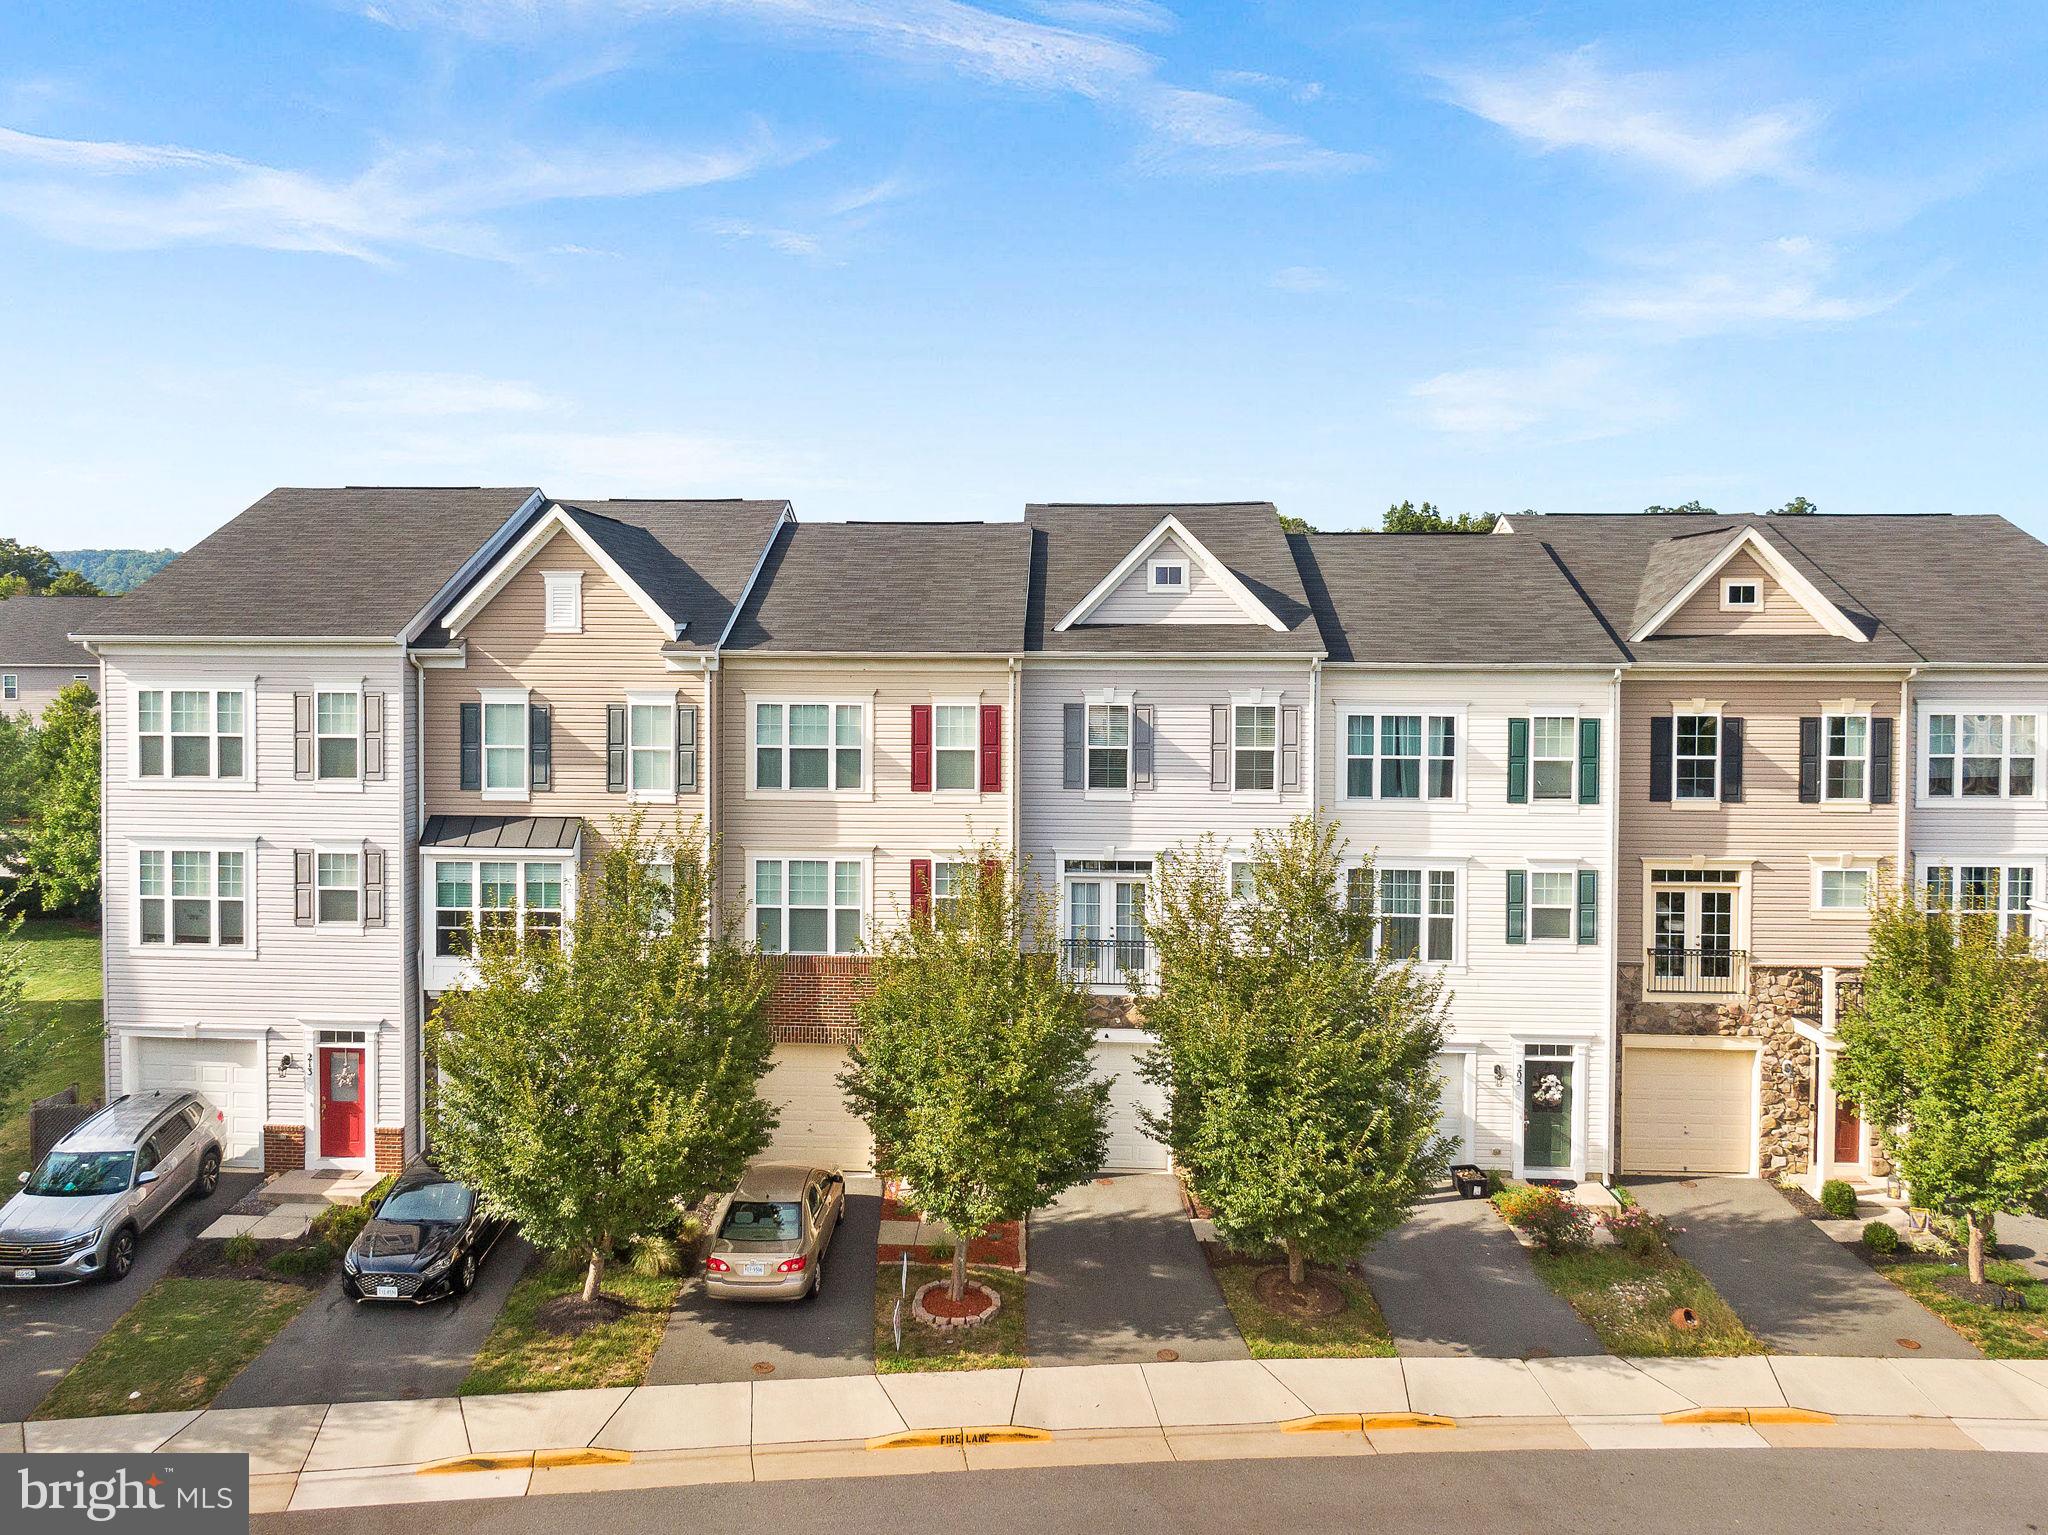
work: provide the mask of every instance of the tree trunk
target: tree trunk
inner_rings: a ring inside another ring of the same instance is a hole
[[[1289,1284],[1294,1287],[1301,1287],[1305,1280],[1305,1260],[1298,1239],[1290,1237],[1285,1240],[1285,1246]]]
[[[956,1236],[953,1252],[948,1291],[949,1299],[956,1303],[962,1300],[966,1283],[968,1243],[966,1238]]]
[[[1968,1232],[1968,1254],[1967,1258],[1968,1278],[1971,1283],[1978,1284],[1985,1282],[1985,1263],[1986,1253],[1985,1232],[1982,1219],[1977,1212],[1967,1212],[1966,1217]]]
[[[599,1293],[605,1262],[607,1243],[602,1241],[591,1248],[580,1299],[587,1304],[595,1301]]]

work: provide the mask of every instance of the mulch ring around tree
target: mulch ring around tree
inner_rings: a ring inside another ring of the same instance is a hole
[[[534,1316],[535,1325],[542,1331],[558,1335],[568,1335],[617,1320],[634,1308],[629,1302],[601,1291],[593,1300],[586,1302],[577,1294],[559,1297],[540,1305]]]
[[[955,1301],[949,1296],[950,1281],[942,1280],[926,1284],[915,1292],[912,1302],[912,1313],[916,1320],[941,1329],[954,1329],[978,1326],[996,1315],[1001,1307],[1001,1296],[990,1287],[969,1278],[960,1301]]]
[[[2026,1309],[2024,1292],[1990,1282],[1973,1283],[1964,1275],[1948,1275],[1935,1279],[1935,1287],[1960,1300],[1994,1309],[2017,1311]]]
[[[1316,1320],[1333,1316],[1343,1311],[1348,1303],[1344,1291],[1328,1278],[1311,1271],[1306,1272],[1300,1285],[1291,1284],[1285,1267],[1274,1267],[1262,1271],[1253,1279],[1253,1294],[1260,1304],[1278,1315],[1301,1320]]]

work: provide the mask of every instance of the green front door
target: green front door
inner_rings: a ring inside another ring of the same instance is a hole
[[[1564,1058],[1528,1058],[1524,1064],[1524,1167],[1528,1171],[1569,1168],[1572,1163],[1572,1122],[1575,1061]]]

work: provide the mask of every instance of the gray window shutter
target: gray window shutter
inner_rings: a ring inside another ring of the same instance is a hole
[[[1577,877],[1577,942],[1582,945],[1597,943],[1598,923],[1598,875],[1596,870],[1579,870]]]
[[[1084,704],[1068,703],[1063,706],[1063,788],[1080,789],[1085,787],[1085,729],[1086,713]]]
[[[1521,945],[1526,942],[1526,870],[1511,869],[1506,872],[1506,943]]]
[[[1653,803],[1669,803],[1673,798],[1675,720],[1670,714],[1653,715],[1650,721],[1650,777],[1649,800]]]
[[[1744,738],[1744,719],[1723,716],[1720,729],[1720,799],[1727,803],[1740,803],[1743,797]]]
[[[1818,803],[1820,799],[1820,769],[1822,721],[1820,717],[1802,717],[1799,722],[1799,769],[1798,800],[1802,803]]]
[[[1284,791],[1295,791],[1301,787],[1301,709],[1297,706],[1285,706],[1279,711],[1280,729],[1280,788]]]
[[[1139,705],[1132,709],[1131,780],[1134,787],[1152,787],[1154,780],[1154,709],[1152,705]]]
[[[1891,803],[1892,798],[1894,739],[1894,721],[1888,717],[1873,716],[1870,722],[1870,799],[1873,804]]]
[[[1233,779],[1230,741],[1231,719],[1231,706],[1227,704],[1212,705],[1210,746],[1211,785],[1212,791],[1227,792],[1232,788]]]
[[[1587,718],[1579,721],[1579,769],[1578,800],[1579,804],[1598,804],[1599,790],[1601,758],[1601,721],[1597,718]]]
[[[698,762],[697,739],[698,710],[694,704],[678,704],[676,716],[676,785],[678,793],[694,793],[698,787]]]
[[[460,741],[460,788],[469,791],[481,790],[482,785],[481,742],[481,704],[477,702],[464,702],[459,707]]]
[[[1514,717],[1508,720],[1508,751],[1506,797],[1509,803],[1527,803],[1529,794],[1529,764],[1531,723],[1528,718]]]
[[[366,692],[363,696],[363,771],[365,779],[371,781],[383,780],[386,775],[385,713],[386,695],[381,692]]]
[[[364,918],[366,926],[381,927],[386,925],[386,903],[385,856],[382,848],[366,847],[363,853],[364,897]]]
[[[314,924],[315,853],[311,850],[293,850],[294,881],[294,921],[296,926],[310,926]]]
[[[310,692],[295,692],[293,696],[294,720],[294,741],[293,760],[295,781],[311,781],[315,775],[314,746],[314,695]]]
[[[627,724],[626,706],[622,704],[607,705],[606,742],[606,787],[608,792],[625,793],[627,786],[626,730]]]
[[[552,782],[552,755],[551,706],[540,704],[529,705],[529,760],[530,786],[535,791],[551,790],[554,786]]]

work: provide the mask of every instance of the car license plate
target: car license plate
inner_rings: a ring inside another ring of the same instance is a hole
[[[744,1276],[755,1277],[764,1275],[766,1271],[765,1264],[758,1262],[749,1262],[742,1265],[741,1271]]]
[[[396,1285],[379,1285],[374,1288],[376,1297],[382,1299],[393,1299],[398,1298],[398,1289]]]
[[[13,1278],[17,1281],[33,1281],[37,1276],[37,1271],[32,1268],[20,1268],[13,1271]]]

